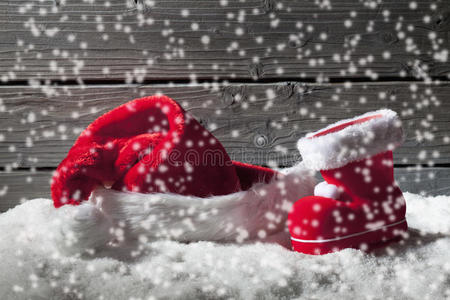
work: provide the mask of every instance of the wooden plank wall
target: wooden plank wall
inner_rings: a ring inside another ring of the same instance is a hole
[[[54,0],[9,0],[0,3],[0,212],[28,199],[49,196],[49,180],[52,172],[63,158],[81,130],[97,117],[115,106],[137,97],[157,93],[164,93],[178,101],[220,139],[234,159],[262,165],[290,166],[301,159],[295,147],[296,141],[305,134],[337,120],[384,107],[396,110],[403,120],[407,137],[404,145],[395,152],[396,178],[404,190],[429,194],[450,194],[450,102],[448,50],[450,33],[450,3],[446,1],[415,1],[415,6],[404,0],[372,1],[335,0],[331,1],[223,0],[171,0],[159,1],[137,0],[74,1]]]

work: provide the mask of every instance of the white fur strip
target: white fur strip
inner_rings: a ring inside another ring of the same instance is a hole
[[[343,120],[328,126],[321,130],[310,134],[298,141],[297,145],[306,166],[314,170],[325,170],[338,168],[354,161],[358,161],[377,154],[391,150],[398,146],[402,143],[404,138],[400,120],[396,112],[386,109],[370,112],[354,118]],[[372,119],[359,124],[350,125],[339,131],[316,137],[311,137],[314,135],[345,123],[379,114],[383,116],[381,117]]]
[[[115,239],[120,241],[125,238],[145,238],[146,240],[169,239],[180,241],[206,241],[241,242],[258,239],[263,240],[267,237],[285,230],[286,221],[288,212],[294,202],[303,197],[312,194],[316,182],[312,173],[300,165],[283,171],[285,174],[267,184],[258,183],[249,190],[222,196],[202,198],[172,194],[147,194],[122,192],[101,188],[95,190],[88,203],[71,209],[83,209],[82,217],[74,218],[68,223],[69,231],[71,227],[78,238],[79,243],[74,243],[79,249],[87,246],[94,248],[105,244],[105,236],[109,240]],[[95,225],[93,221],[86,221],[87,216],[92,216],[100,223]],[[109,228],[105,230],[104,224],[111,224],[114,229]],[[92,209],[89,213],[84,206],[90,205]],[[98,210],[103,213],[104,217],[98,217]],[[79,221],[89,225],[80,227]]]

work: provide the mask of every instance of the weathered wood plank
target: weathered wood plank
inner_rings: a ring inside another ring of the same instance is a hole
[[[403,192],[407,192],[431,196],[444,195],[450,195],[450,168],[418,167],[412,167],[404,168],[394,168],[394,176],[397,183]],[[319,181],[324,181],[319,172],[315,174]]]
[[[19,171],[9,173],[5,172],[0,172],[0,213],[17,205],[26,200],[37,198],[50,198],[50,180],[52,171],[29,172]],[[427,195],[450,195],[450,168],[431,168],[415,169],[397,168],[395,171],[395,177],[404,192],[421,193]]]
[[[447,76],[450,69],[445,50],[449,48],[450,6],[448,1],[418,0],[416,8],[409,6],[410,0],[366,1],[342,0],[330,1],[331,9],[317,5],[323,1],[227,0],[144,1],[140,0],[76,1],[44,0],[40,1],[11,0],[0,2],[0,79],[4,81],[35,78],[64,80],[84,79],[150,80],[154,79],[285,78],[305,78],[395,76],[414,76],[425,73],[438,76]]]
[[[282,166],[288,166],[300,160],[295,141],[310,131],[317,130],[332,122],[384,107],[392,108],[401,114],[407,136],[405,144],[395,152],[395,163],[400,164],[450,163],[450,119],[448,115],[450,108],[450,91],[449,84],[431,85],[403,82],[388,83],[328,84],[304,84],[298,83],[231,85],[227,86],[211,85],[140,86],[136,85],[110,86],[76,86],[32,88],[28,87],[0,87],[0,165],[8,169],[20,167],[56,167],[64,157],[78,135],[95,118],[116,106],[137,97],[161,92],[168,95],[180,103],[215,134],[234,159],[262,165],[270,165],[275,162]]]
[[[397,168],[394,172],[396,180],[403,191],[407,192],[424,194],[425,195],[450,195],[450,168],[420,168],[412,167],[410,168]]]
[[[42,198],[50,198],[50,181],[52,173],[51,171],[37,172],[27,172],[20,171],[16,172],[0,172],[0,212],[3,212],[29,199]]]

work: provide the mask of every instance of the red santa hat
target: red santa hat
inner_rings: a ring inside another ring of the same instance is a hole
[[[185,241],[205,240],[240,241],[265,237],[273,233],[283,231],[290,205],[301,197],[311,193],[315,182],[313,176],[304,168],[297,166],[281,173],[267,168],[232,161],[221,144],[215,137],[173,100],[165,96],[150,96],[126,103],[99,117],[84,130],[57,169],[53,177],[51,188],[54,206],[60,209],[65,217],[62,230],[67,238],[67,245],[76,249],[97,247],[115,239],[121,241],[124,232],[131,236],[145,235],[147,239],[168,238]]]

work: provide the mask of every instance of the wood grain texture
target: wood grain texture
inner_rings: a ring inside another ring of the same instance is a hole
[[[410,168],[405,168],[395,169],[395,177],[399,185],[404,192],[416,193],[426,195],[450,195],[450,168],[420,168],[412,167]]]
[[[0,172],[0,212],[3,212],[27,200],[38,198],[50,198],[50,182],[52,171],[28,172],[21,171],[9,172]],[[404,192],[419,193],[426,195],[450,195],[450,169],[446,168],[425,168],[419,169],[413,168],[409,169],[405,168],[395,169],[395,177],[401,188]],[[319,173],[316,177],[320,178]]]
[[[328,124],[366,112],[385,107],[396,110],[401,117],[407,137],[405,144],[395,152],[395,164],[419,164],[450,163],[450,119],[448,113],[450,109],[450,90],[448,84],[430,85],[404,82],[382,83],[334,84],[306,84],[289,82],[277,84],[248,84],[221,86],[217,85],[197,85],[149,86],[127,85],[120,86],[48,87],[40,89],[25,87],[0,87],[0,165],[8,170],[20,167],[56,167],[63,158],[81,131],[98,116],[123,103],[138,97],[162,92],[175,99],[213,133],[223,144],[233,159],[261,165],[274,165],[289,166],[301,160],[295,142],[307,133],[321,128]]]
[[[80,1],[48,0],[37,1],[25,0],[0,1],[0,77],[2,81],[39,79],[72,80],[119,80],[128,82],[146,80],[181,79],[185,80],[206,79],[317,78],[324,81],[327,77],[420,76],[447,76],[450,69],[444,50],[449,48],[450,6],[448,1],[418,0],[416,9],[409,9],[409,0],[364,1],[344,0],[333,0],[331,9],[316,4],[323,1],[227,0],[224,7],[219,0],[164,0],[158,1],[136,0]]]
[[[20,171],[16,172],[0,172],[0,212],[3,212],[27,200],[39,198],[50,198],[50,181],[52,172],[48,171],[42,172],[27,172]]]

